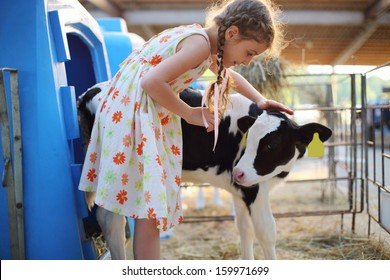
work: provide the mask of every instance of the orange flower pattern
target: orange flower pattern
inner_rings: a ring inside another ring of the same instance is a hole
[[[122,118],[123,118],[122,113],[121,111],[116,111],[113,115],[112,117],[112,121],[116,123],[116,124],[119,123]]]
[[[179,176],[175,176],[175,181],[178,186],[180,186],[181,182],[181,178]]]
[[[117,165],[123,164],[125,161],[126,157],[123,152],[118,152],[113,158],[114,163]]]
[[[129,178],[127,174],[123,174],[122,177],[122,185],[126,185],[129,181]]]
[[[87,174],[87,177],[90,182],[94,182],[94,181],[97,177],[96,170],[93,168],[89,170]]]
[[[97,153],[95,152],[91,154],[90,154],[89,158],[91,162],[91,163],[95,163],[97,159]]]
[[[126,134],[122,140],[122,142],[123,146],[128,147],[130,147],[132,142],[131,143],[131,138],[130,134],[127,134],[127,136]]]
[[[123,204],[128,200],[127,196],[127,192],[125,190],[121,190],[117,195],[116,198],[119,203],[119,204]]]
[[[153,56],[150,62],[151,65],[156,66],[162,61],[162,59],[160,55],[157,55]]]
[[[168,124],[169,120],[169,116],[167,116],[161,119],[161,124],[164,126]]]
[[[172,145],[171,148],[172,154],[175,155],[181,155],[180,150],[180,148],[174,145]]]
[[[96,191],[96,204],[113,212],[134,218],[155,219],[158,228],[165,231],[175,226],[183,220],[180,195],[182,156],[182,143],[180,119],[172,113],[153,101],[141,87],[141,79],[150,70],[175,53],[177,44],[187,37],[198,33],[208,39],[207,35],[200,25],[196,25],[182,26],[164,31],[150,39],[140,50],[136,50],[122,62],[120,70],[101,92],[98,97],[100,101],[96,116],[80,181],[79,189],[86,191]],[[169,83],[174,92],[178,93],[203,74],[210,64],[211,60],[207,59],[197,67],[189,70]]]

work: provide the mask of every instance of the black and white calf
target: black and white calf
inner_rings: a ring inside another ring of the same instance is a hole
[[[331,130],[319,123],[312,123],[301,126],[297,125],[280,112],[262,110],[249,100],[239,94],[232,94],[225,114],[219,125],[219,138],[214,152],[213,150],[214,134],[206,132],[203,127],[190,125],[182,120],[183,140],[183,182],[207,183],[226,190],[233,195],[236,214],[236,224],[240,235],[242,259],[254,259],[253,244],[255,236],[262,247],[265,259],[276,259],[275,245],[276,241],[276,228],[269,201],[269,187],[278,183],[286,177],[292,168],[296,160],[303,157],[307,146],[312,139],[314,133],[318,132],[321,140],[326,141],[332,134]],[[124,242],[124,217],[99,208],[97,214],[97,218],[105,236],[113,259],[125,259]],[[81,118],[81,127],[87,127],[84,133],[90,132],[99,92],[101,87],[106,85],[100,84],[88,90],[80,97],[78,105]],[[200,92],[188,88],[180,94],[180,98],[191,106],[200,106],[202,96]],[[86,199],[89,207],[93,205],[94,195],[89,194]]]

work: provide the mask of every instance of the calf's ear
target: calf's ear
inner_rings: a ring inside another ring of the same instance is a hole
[[[256,120],[257,119],[251,116],[245,116],[237,120],[237,124],[239,129],[244,133],[248,131],[251,126],[253,125]]]
[[[307,145],[310,143],[313,138],[314,133],[317,132],[321,141],[324,142],[330,138],[332,134],[332,130],[331,130],[327,127],[318,123],[309,123],[298,128],[298,132],[299,136],[303,143]]]

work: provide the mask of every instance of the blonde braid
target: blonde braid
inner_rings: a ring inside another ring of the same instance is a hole
[[[211,111],[214,109],[213,101],[215,94],[214,88],[215,84],[221,89],[224,78],[222,74],[224,70],[223,61],[224,48],[225,40],[225,33],[227,28],[225,25],[221,25],[218,29],[217,50],[217,80],[210,85],[209,93],[208,91],[207,96],[207,105]],[[222,93],[221,104],[218,110],[220,117],[222,117],[226,108],[228,100],[228,96],[230,88],[230,84],[227,80],[227,85],[224,92]],[[228,78],[230,81],[229,77]]]

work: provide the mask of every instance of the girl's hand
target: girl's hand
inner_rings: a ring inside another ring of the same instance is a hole
[[[263,109],[275,109],[288,114],[292,115],[294,114],[293,110],[286,106],[280,103],[273,100],[270,100],[266,99],[258,102],[257,103],[258,108]]]
[[[209,132],[213,131],[215,127],[214,116],[214,115],[208,108],[204,107],[192,107],[191,110],[191,114],[187,117],[185,119],[186,122],[193,125],[204,126],[202,115],[202,110],[208,125],[207,132]],[[217,125],[220,123],[216,124]]]

